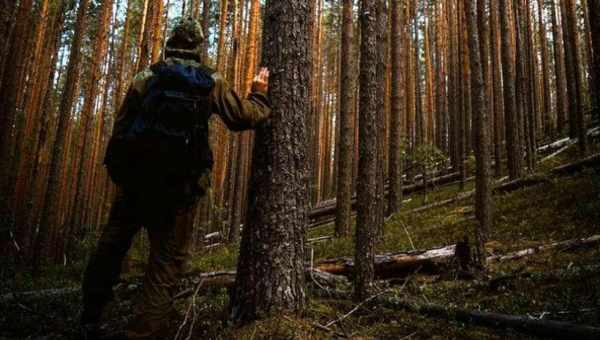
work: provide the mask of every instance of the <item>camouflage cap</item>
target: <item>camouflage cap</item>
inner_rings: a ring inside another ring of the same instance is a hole
[[[194,59],[199,59],[202,54],[202,42],[205,40],[201,26],[197,21],[190,17],[179,19],[166,43],[166,49],[165,54],[167,57],[172,56],[185,58],[194,56]]]

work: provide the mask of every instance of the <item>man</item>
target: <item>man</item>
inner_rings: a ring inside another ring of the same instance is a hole
[[[112,179],[118,186],[118,192],[108,222],[101,235],[96,251],[90,260],[83,279],[83,310],[81,318],[82,337],[93,338],[97,331],[97,325],[105,305],[112,297],[112,288],[118,281],[122,261],[131,245],[133,238],[142,227],[147,229],[150,241],[150,255],[140,296],[134,307],[134,317],[127,329],[125,339],[150,339],[163,335],[168,325],[169,317],[176,315],[172,303],[172,290],[186,263],[193,220],[194,204],[209,186],[208,175],[212,166],[212,156],[208,143],[208,119],[212,113],[218,114],[230,130],[239,131],[253,128],[268,118],[270,111],[267,96],[269,70],[263,68],[254,80],[251,93],[247,99],[240,98],[220,75],[201,64],[203,34],[199,24],[189,17],[178,22],[166,44],[163,60],[136,76],[121,107],[107,151],[105,163]]]

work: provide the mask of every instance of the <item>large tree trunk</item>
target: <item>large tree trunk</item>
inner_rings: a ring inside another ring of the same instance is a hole
[[[235,322],[245,322],[264,315],[270,315],[281,310],[299,311],[305,306],[304,247],[304,233],[308,218],[308,194],[305,127],[309,95],[306,90],[310,70],[308,60],[308,4],[302,0],[279,1],[268,0],[266,6],[263,60],[272,72],[270,89],[273,111],[270,121],[257,130],[252,171],[248,222],[243,231],[236,284],[232,297],[231,316]]]
[[[341,60],[340,95],[340,136],[338,166],[337,189],[336,232],[336,236],[348,236],[351,230],[352,194],[352,176],[354,148],[354,102],[353,98],[354,88],[354,77],[352,48],[353,36],[353,0],[344,0],[342,14]]]
[[[377,26],[377,0],[361,0],[361,41],[359,119],[359,169],[357,187],[357,194],[360,198],[357,208],[358,212],[355,245],[356,269],[356,274],[354,278],[355,290],[355,299],[362,300],[368,296],[373,282],[374,272],[374,236],[377,226],[378,203],[377,196],[377,119]]]

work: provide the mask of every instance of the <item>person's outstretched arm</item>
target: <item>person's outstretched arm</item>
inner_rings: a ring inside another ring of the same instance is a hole
[[[213,96],[214,110],[223,120],[229,129],[235,131],[240,131],[254,128],[268,118],[271,112],[270,105],[267,96],[269,71],[264,67],[259,74],[254,79],[252,86],[251,92],[246,99],[241,98],[230,86],[226,80],[221,75],[216,72],[213,76],[215,83],[215,87],[213,91]]]

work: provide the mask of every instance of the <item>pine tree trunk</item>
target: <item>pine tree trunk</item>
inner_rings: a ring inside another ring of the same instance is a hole
[[[140,72],[144,70],[148,65],[151,59],[152,55],[152,35],[154,27],[153,25],[154,21],[154,1],[145,0],[144,11],[142,17],[142,23],[140,27],[140,36],[138,50],[138,59],[137,63],[136,72]]]
[[[502,177],[502,154],[501,150],[504,137],[502,126],[504,113],[504,101],[502,83],[500,32],[500,20],[498,16],[498,1],[490,1],[491,21],[491,49],[492,73],[494,116],[493,128],[494,134],[494,169],[496,177]]]
[[[306,84],[309,78],[308,47],[308,4],[303,0],[292,0],[286,1],[268,0],[266,5],[263,59],[266,66],[271,70],[270,95],[273,111],[270,121],[256,130],[256,142],[252,169],[248,224],[243,231],[236,282],[232,298],[231,316],[235,322],[244,322],[284,310],[299,311],[305,306],[304,249],[304,232],[308,219],[308,185],[307,178],[305,117],[307,112],[309,95],[306,90]]]
[[[9,46],[11,39],[15,22],[15,11],[18,7],[17,1],[9,0],[0,0],[0,50],[1,48],[0,57],[0,87],[1,89],[7,58],[8,53],[11,52]]]
[[[14,211],[11,207],[13,202],[14,185],[15,179],[12,170],[14,153],[13,148],[16,132],[14,128],[17,116],[20,94],[25,90],[22,86],[27,63],[29,23],[32,7],[32,0],[22,0],[19,5],[16,15],[16,19],[11,42],[6,55],[6,68],[1,81],[0,96],[0,141],[0,176],[0,219],[12,220]],[[9,11],[10,5],[4,5]]]
[[[391,14],[391,30],[392,28],[391,47],[392,79],[391,90],[391,109],[390,132],[389,163],[390,161],[389,174],[390,186],[388,200],[388,216],[398,212],[402,204],[403,197],[402,186],[403,182],[402,151],[402,94],[403,74],[401,73],[402,55],[402,26],[403,22],[402,17],[402,4],[400,0],[394,0],[391,5],[392,9]]]
[[[553,43],[554,57],[555,73],[556,107],[555,111],[556,117],[556,131],[559,135],[563,130],[567,119],[566,108],[567,102],[566,97],[567,83],[566,85],[565,63],[564,65],[565,58],[564,53],[563,36],[558,21],[557,10],[557,6],[560,0],[553,0],[551,4],[552,8],[551,15],[553,31]]]
[[[515,55],[510,28],[514,20],[507,1],[500,1],[501,32],[502,40],[502,67],[504,94],[505,120],[506,126],[506,140],[509,175],[511,179],[516,179],[520,177],[522,173],[520,144],[519,139],[518,126],[519,122],[517,109],[518,110],[516,94],[515,61],[513,56]]]
[[[209,40],[208,38],[209,36],[210,18],[211,0],[203,0],[202,21],[201,26],[202,24],[203,35],[204,33],[205,38],[203,42],[202,57],[202,62],[208,65],[210,64],[208,56],[209,44]]]
[[[414,40],[415,86],[415,101],[416,145],[419,146],[424,144],[425,133],[424,130],[424,120],[422,106],[422,97],[420,63],[420,54],[419,31],[418,17],[419,15],[419,5],[420,1],[414,0],[414,19],[413,28]]]
[[[340,99],[340,138],[338,164],[337,189],[336,230],[336,236],[343,237],[350,235],[351,225],[351,201],[353,192],[352,187],[352,176],[354,148],[354,102],[353,98],[354,86],[354,76],[352,48],[353,38],[353,0],[344,0],[342,12],[341,60]]]
[[[386,34],[388,26],[387,21],[387,10],[386,1],[379,0],[377,4],[377,48],[377,88],[376,92],[377,104],[376,120],[377,124],[376,134],[377,144],[377,157],[376,172],[377,170],[376,183],[377,191],[376,196],[377,200],[376,205],[376,221],[375,239],[377,243],[382,243],[384,239],[385,209],[386,204],[384,183],[385,179],[385,155],[386,125],[387,118],[385,101],[386,93],[387,53]],[[423,124],[423,138],[426,139],[425,128],[425,124]]]
[[[163,26],[163,15],[164,7],[163,0],[154,1],[152,10],[153,12],[152,19],[153,17],[152,30],[153,30],[152,37],[152,45],[151,64],[158,62],[160,57],[163,44],[162,30]]]
[[[569,64],[567,64],[568,73],[572,73],[570,80],[574,82],[568,87],[572,90],[569,94],[569,99],[570,121],[573,121],[572,125],[572,137],[577,137],[580,156],[583,157],[587,148],[587,131],[584,118],[583,81],[581,68],[582,64],[579,49],[579,40],[575,0],[564,0],[564,8],[566,12],[565,21],[568,40],[568,47],[565,49],[570,60],[571,70],[569,70]]]
[[[550,88],[550,65],[548,55],[548,49],[547,32],[544,20],[545,8],[543,0],[538,0],[538,15],[539,25],[540,47],[542,51],[542,75],[543,89],[542,93],[543,109],[542,113],[543,117],[543,131],[546,136],[550,136],[554,130],[551,114],[552,94]]]
[[[465,7],[469,39],[469,55],[471,68],[472,104],[474,123],[476,167],[476,190],[475,211],[479,223],[476,228],[476,259],[480,266],[484,266],[486,257],[485,248],[485,243],[492,224],[491,199],[491,184],[489,142],[488,115],[486,107],[485,95],[485,91],[480,53],[480,44],[482,43],[479,39],[476,27],[478,26],[477,13],[477,8],[475,0],[466,0]],[[484,0],[476,0],[481,2]],[[483,10],[479,13],[483,14]]]
[[[523,113],[526,131],[524,140],[526,144],[527,165],[530,173],[533,173],[537,162],[536,157],[537,130],[536,118],[538,110],[538,105],[537,103],[539,96],[536,83],[536,68],[532,51],[534,48],[532,40],[531,17],[529,0],[521,0],[520,5],[520,11],[521,25],[524,38],[523,40],[525,53],[523,54],[524,78],[525,82],[523,87],[524,109]]]
[[[369,296],[374,277],[374,236],[377,229],[377,168],[377,97],[377,0],[361,0],[361,29],[360,90],[359,107],[359,169],[357,187],[357,196],[361,197],[357,208],[358,214],[356,226],[355,249],[355,257],[356,269],[354,277],[354,295],[356,300],[363,300]]]
[[[600,0],[588,0],[589,12],[589,16],[595,20],[590,20],[590,26],[593,49],[592,66],[593,64],[592,71],[594,74],[592,78],[594,82],[591,89],[591,96],[596,98],[596,106],[593,113],[597,121],[600,121],[600,20],[597,19],[600,18]]]

